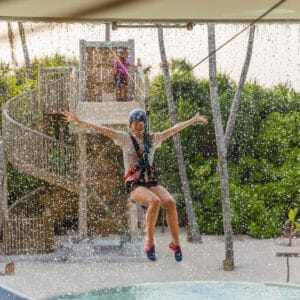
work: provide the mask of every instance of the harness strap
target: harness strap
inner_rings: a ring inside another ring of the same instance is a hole
[[[135,166],[130,169],[132,170],[129,170],[127,174],[125,176],[125,181],[129,179],[132,175],[134,175],[135,172],[139,170],[136,166]]]
[[[130,137],[132,141],[136,152],[139,158],[142,157],[143,153],[139,146],[139,145],[137,141],[134,136],[130,134]]]
[[[148,164],[147,165],[146,167],[141,167],[138,163],[137,165],[131,168],[125,176],[125,181],[127,180],[139,170],[142,170],[142,174],[141,175],[147,170],[148,170],[150,174],[151,170],[154,170],[154,166],[152,166]],[[136,139],[133,135],[130,134],[130,137],[134,146],[135,150],[137,154],[138,158],[142,158],[144,161],[144,156],[143,158],[144,153],[140,148],[138,143]],[[133,180],[136,181],[136,178]]]
[[[136,152],[138,157],[142,157],[143,153],[140,148],[138,143],[134,136],[133,137],[130,133],[130,137],[134,146]],[[125,176],[125,181],[129,179],[132,175],[139,170],[141,169],[136,165],[137,166],[132,167]]]

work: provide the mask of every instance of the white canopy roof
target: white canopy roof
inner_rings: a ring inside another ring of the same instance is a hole
[[[68,21],[95,22],[113,21],[122,22],[192,22],[196,23],[217,22],[242,22],[254,20],[281,0],[83,0],[0,0],[0,20],[31,20]],[[300,0],[283,0],[281,4],[261,21],[276,22],[300,22]]]

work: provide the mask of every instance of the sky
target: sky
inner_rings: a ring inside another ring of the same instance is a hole
[[[285,83],[289,84],[298,91],[300,91],[300,24],[290,24],[258,24],[256,29],[253,53],[248,75],[248,81],[256,81],[263,86],[270,87],[279,83]],[[25,23],[25,27],[29,54],[30,58],[52,55],[56,52],[69,56],[79,57],[79,40],[84,39],[88,41],[105,41],[105,26],[101,24]],[[164,29],[166,51],[168,59],[173,58],[184,58],[194,65],[207,56],[207,25],[195,25],[191,32],[184,29]],[[157,33],[157,29],[122,28],[111,32],[111,41],[125,41],[133,38],[135,42],[135,58],[140,57],[144,66],[152,65],[151,77],[159,73],[160,58]],[[244,62],[249,31],[247,30],[220,50],[217,55],[217,65],[218,71],[229,75],[237,82]],[[216,46],[218,47],[244,28],[246,24],[218,24],[216,28]],[[7,37],[7,22],[0,22],[0,59],[9,63],[11,55],[10,48]],[[21,64],[23,56],[16,22],[12,22],[15,38],[15,46],[17,59]],[[208,65],[207,60],[195,68],[195,75],[201,78],[208,78]]]

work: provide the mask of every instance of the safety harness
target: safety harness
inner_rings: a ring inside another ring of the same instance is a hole
[[[125,181],[129,179],[132,176],[138,171],[141,170],[141,172],[138,178],[135,177],[133,180],[133,183],[138,183],[146,186],[147,185],[151,186],[152,185],[156,185],[157,183],[157,179],[155,175],[154,174],[154,165],[150,165],[149,162],[148,158],[149,152],[149,146],[147,148],[146,146],[144,151],[141,150],[138,143],[136,139],[133,135],[130,134],[130,137],[134,146],[136,153],[138,157],[138,161],[136,165],[130,169],[128,173],[125,176]],[[145,142],[145,146],[149,145],[150,144]],[[144,178],[146,174],[148,178]]]

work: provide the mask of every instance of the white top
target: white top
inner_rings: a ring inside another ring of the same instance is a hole
[[[122,148],[123,154],[123,160],[125,172],[125,176],[138,162],[138,157],[132,141],[129,133],[125,131],[117,131],[116,139],[113,139],[114,143]],[[152,133],[153,137],[151,142],[151,146],[149,149],[149,164],[152,165],[154,157],[155,149],[161,145],[162,139],[162,133]],[[135,136],[140,148],[143,152],[144,146],[143,139],[140,139]],[[141,171],[138,171],[126,180],[134,180],[134,177],[137,178],[139,177]]]

